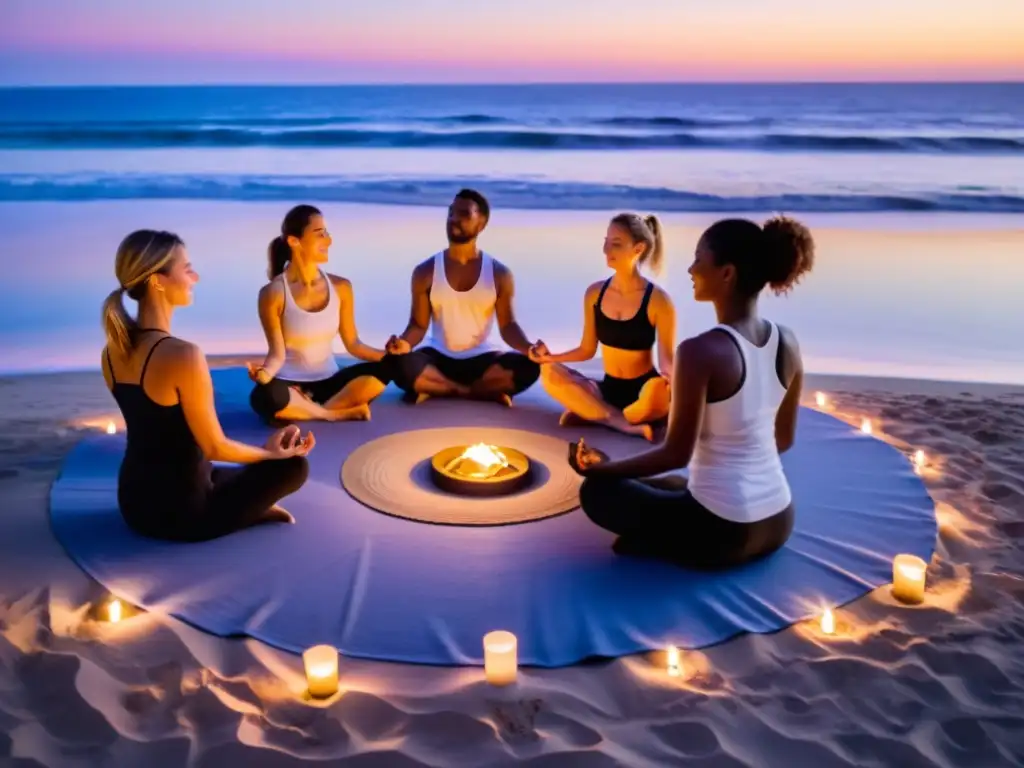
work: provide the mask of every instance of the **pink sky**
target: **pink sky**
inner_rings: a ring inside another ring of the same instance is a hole
[[[162,4],[121,0],[4,0],[4,23],[0,29],[0,83],[255,82],[411,82],[584,81],[1024,79],[1024,0],[630,0],[520,0],[504,3],[475,0],[377,0],[364,4],[316,0],[183,0]]]

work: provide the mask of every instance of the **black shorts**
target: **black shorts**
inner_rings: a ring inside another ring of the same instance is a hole
[[[333,375],[325,379],[313,381],[295,381],[279,378],[274,378],[266,384],[257,384],[252,391],[250,397],[250,406],[263,419],[269,422],[275,420],[277,413],[281,411],[288,405],[290,398],[290,389],[294,387],[299,389],[313,402],[323,405],[340,392],[352,381],[363,376],[372,376],[379,379],[385,386],[389,381],[388,367],[380,363],[360,362],[340,369]]]
[[[514,387],[512,395],[520,393],[535,383],[539,377],[541,367],[519,352],[489,351],[466,358],[453,358],[432,347],[423,347],[402,355],[389,356],[393,380],[397,386],[407,392],[413,392],[415,381],[427,366],[432,366],[448,380],[464,386],[470,386],[481,379],[490,366],[498,365],[512,372]]]
[[[646,382],[660,376],[657,370],[653,369],[636,378],[626,379],[606,375],[603,379],[597,382],[598,387],[603,400],[617,409],[622,410],[637,401]]]

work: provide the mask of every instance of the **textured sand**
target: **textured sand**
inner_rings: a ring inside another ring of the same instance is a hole
[[[288,766],[312,759],[323,765],[370,766],[610,765],[779,766],[1009,766],[1024,764],[1024,391],[1002,386],[817,376],[808,384],[808,403],[817,388],[829,393],[829,407],[855,423],[868,415],[884,438],[928,452],[924,478],[939,507],[940,541],[929,571],[929,597],[922,608],[898,607],[883,588],[838,611],[839,638],[825,638],[812,623],[767,636],[746,636],[701,652],[683,654],[688,680],[667,677],[662,653],[561,670],[524,671],[515,689],[490,689],[478,669],[443,669],[343,660],[343,695],[325,706],[303,702],[300,660],[252,641],[215,639],[172,619],[141,613],[113,626],[91,619],[89,606],[105,594],[66,557],[48,529],[47,493],[62,457],[86,429],[101,428],[116,410],[97,373],[0,378],[0,766]]]

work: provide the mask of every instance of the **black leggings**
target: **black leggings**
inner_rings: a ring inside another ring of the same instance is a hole
[[[135,489],[123,479],[118,490],[121,513],[130,528],[147,537],[180,542],[199,542],[217,538],[267,521],[267,512],[280,500],[298,490],[308,478],[309,466],[306,457],[295,456],[290,458],[266,460],[237,467],[213,468],[208,489],[180,495],[175,493],[176,488],[154,489],[151,483],[145,483],[145,488]]]
[[[256,384],[250,395],[250,406],[265,422],[273,422],[277,420],[276,414],[285,409],[290,401],[290,388],[296,387],[302,390],[313,402],[322,405],[339,393],[351,382],[363,376],[371,376],[377,378],[384,386],[390,381],[389,366],[382,363],[362,362],[339,369],[335,374],[326,379],[315,381],[295,381],[279,378],[274,378],[266,384]]]
[[[765,557],[783,546],[792,531],[794,516],[793,505],[770,517],[751,523],[737,523],[718,516],[701,505],[686,488],[682,478],[636,480],[592,476],[585,479],[580,490],[581,508],[594,523],[620,536],[614,547],[617,553],[665,558],[690,568],[710,570],[733,567]]]
[[[427,366],[433,366],[448,380],[468,387],[481,379],[488,368],[497,365],[509,371],[513,380],[513,389],[506,394],[513,396],[526,390],[538,380],[540,373],[540,366],[521,353],[513,352],[490,351],[466,358],[453,358],[431,347],[425,347],[400,355],[391,356],[390,369],[395,384],[406,393],[413,393],[416,380]]]

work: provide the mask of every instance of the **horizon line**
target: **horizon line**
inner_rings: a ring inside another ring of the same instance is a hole
[[[858,79],[812,80],[652,80],[619,81],[611,80],[517,81],[402,82],[398,81],[362,82],[311,82],[307,81],[277,82],[237,82],[125,83],[0,83],[0,90],[29,89],[152,88],[266,88],[272,87],[335,88],[343,87],[359,88],[401,87],[405,88],[470,87],[503,88],[508,87],[625,86],[673,85],[682,86],[731,86],[742,85],[775,86],[870,85],[1024,85],[1024,79],[986,79],[924,79],[882,80]]]

